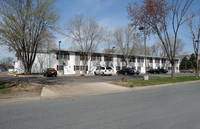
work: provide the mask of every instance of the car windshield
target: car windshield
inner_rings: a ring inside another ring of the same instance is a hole
[[[106,67],[106,69],[113,69],[110,67]]]
[[[48,68],[47,71],[55,71],[55,69],[53,68]]]

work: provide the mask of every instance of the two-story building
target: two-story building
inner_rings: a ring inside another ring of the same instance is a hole
[[[82,74],[84,73],[84,69],[86,69],[88,75],[89,74],[93,74],[95,69],[100,66],[108,66],[112,67],[114,73],[126,66],[126,63],[124,58],[122,54],[117,54],[95,53],[89,54],[86,56],[82,56],[84,55],[80,52],[76,51],[58,50],[53,50],[47,53],[43,52],[37,53],[32,69],[32,73],[41,73],[47,68],[55,68],[58,72],[60,74]],[[147,56],[146,64],[146,68],[148,69],[155,68],[159,68],[157,67],[168,69],[170,73],[172,68],[169,62],[166,57],[157,57]],[[131,55],[128,61],[127,67],[133,67],[143,73],[145,72],[145,60],[144,56],[135,55]],[[15,71],[17,71],[17,73],[23,73],[24,69],[21,61],[19,60],[15,62]],[[176,72],[179,72],[179,59],[176,59]],[[86,63],[84,68],[84,63],[86,59]]]

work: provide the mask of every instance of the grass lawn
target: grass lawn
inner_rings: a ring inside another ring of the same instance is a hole
[[[0,93],[2,94],[6,94],[11,92],[11,89],[10,88],[6,88],[6,86],[5,85],[9,83],[4,82],[0,82]]]
[[[176,77],[176,79],[166,78],[152,78],[147,81],[142,80],[144,79],[134,80],[127,80],[128,84],[129,82],[132,87],[135,86],[142,86],[157,85],[161,84],[174,83],[182,82],[193,81],[200,80],[200,76],[199,78],[197,78],[193,76],[187,76],[183,77]]]

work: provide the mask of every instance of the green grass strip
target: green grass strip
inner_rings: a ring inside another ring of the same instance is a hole
[[[175,83],[182,82],[193,81],[200,80],[200,77],[196,78],[198,77],[190,76],[186,76],[182,77],[176,77],[175,79],[167,78],[152,78],[147,81],[146,81],[142,79],[136,80],[128,80],[129,84],[130,82],[132,86],[142,86],[157,85],[162,84]]]
[[[12,92],[11,91],[11,89],[10,88],[6,88],[5,85],[5,84],[9,84],[6,82],[0,82],[0,93],[5,94]]]

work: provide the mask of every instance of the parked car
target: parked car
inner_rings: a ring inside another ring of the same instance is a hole
[[[160,68],[156,69],[156,73],[161,74],[159,73],[163,73],[165,74],[169,71],[168,70],[161,68],[162,69],[158,69]]]
[[[180,71],[182,72],[180,73],[191,73],[195,72],[191,69],[185,69]]]
[[[135,73],[133,73],[139,75],[140,73],[140,71],[135,69],[136,68],[131,68],[133,69]]]
[[[141,72],[133,68],[122,68],[122,69],[117,71],[118,76],[120,74],[130,75],[139,74]]]
[[[51,76],[55,76],[56,78],[57,74],[57,71],[53,68],[47,68],[44,72],[44,76],[48,76],[46,77]]]
[[[147,73],[151,73],[152,74],[157,73],[158,74],[162,73],[166,74],[168,71],[168,70],[161,68],[157,68],[159,69],[151,69],[147,71]]]
[[[153,74],[156,73],[156,69],[150,69],[145,72],[149,73]]]
[[[108,75],[112,76],[112,68],[110,67],[99,67],[101,68],[98,67],[94,72],[95,75]]]

